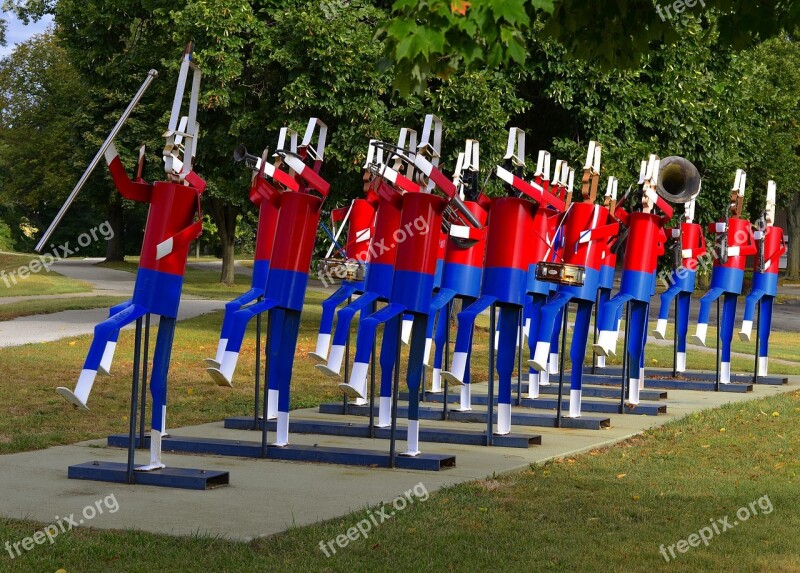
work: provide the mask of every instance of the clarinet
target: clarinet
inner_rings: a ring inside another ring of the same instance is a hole
[[[765,258],[766,221],[766,212],[762,212],[761,217],[758,222],[758,228],[761,233],[760,237],[757,241],[757,250],[755,266],[758,272],[764,272],[766,263]]]
[[[730,215],[730,205],[726,208],[725,219],[725,230],[721,233],[721,237],[719,237],[718,243],[720,251],[720,255],[719,260],[722,265],[726,264],[728,260],[728,231]]]

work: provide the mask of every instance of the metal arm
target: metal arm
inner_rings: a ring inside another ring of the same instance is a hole
[[[113,141],[152,82],[158,75],[157,71],[151,69],[148,73],[146,78],[133,98],[87,168],[61,208],[53,221],[35,248],[36,252],[40,252],[49,240],[58,225],[64,216],[74,200],[96,167],[108,147]]]

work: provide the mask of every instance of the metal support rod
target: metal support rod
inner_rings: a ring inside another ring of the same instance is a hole
[[[374,408],[374,401],[376,382],[376,365],[377,343],[377,336],[373,340],[372,350],[370,362],[370,377],[369,402],[369,430],[370,438],[375,438]],[[377,312],[377,301],[372,302],[372,313]]]
[[[254,406],[253,431],[258,429],[259,408],[260,402],[260,381],[261,361],[260,357],[261,347],[261,335],[262,337],[261,321],[262,317],[260,312],[256,317],[256,346],[255,351],[256,355],[254,381]],[[257,303],[261,302],[264,297],[258,296]]]
[[[716,364],[716,368],[715,391],[719,392],[721,383],[721,327],[721,297],[717,299],[717,325]]]
[[[446,306],[446,321],[445,325],[446,329],[445,336],[444,361],[442,369],[449,371],[450,367],[450,322],[452,314],[453,305],[453,301],[450,301]],[[448,382],[446,378],[444,379],[443,394],[443,415],[442,419],[446,421],[448,417]]]
[[[139,374],[141,354],[142,336],[142,320],[140,316],[136,321],[135,329],[134,350],[133,369],[130,412],[129,423],[129,436],[127,465],[126,484],[134,484],[135,445],[137,410],[139,395]]]
[[[625,309],[625,332],[623,345],[621,386],[620,403],[620,414],[625,414],[625,405],[626,387],[629,383],[629,361],[628,346],[630,334],[630,304],[626,302]]]
[[[518,351],[517,358],[517,387],[516,406],[521,406],[521,395],[522,373],[522,365],[523,361],[522,358],[524,346],[524,336],[523,332],[524,326],[524,316],[523,307],[521,307],[519,311]]]
[[[402,316],[397,324],[397,337],[396,352],[392,386],[391,424],[390,433],[389,468],[395,468],[396,446],[397,414],[399,393],[401,351],[402,345]]]
[[[140,447],[146,450],[145,443],[145,421],[147,390],[147,384],[149,364],[149,344],[150,322],[151,315],[148,312],[145,316],[144,337],[144,346],[143,350],[144,354],[142,369],[142,377],[141,396],[139,420]]]
[[[64,203],[51,224],[46,231],[36,246],[35,251],[40,253],[46,244],[80,191],[94,170],[107,149],[112,143],[151,83],[156,78],[158,74],[156,70],[151,69],[137,92],[107,137]]]
[[[673,378],[677,376],[677,364],[678,342],[679,309],[679,300],[680,296],[680,292],[675,298],[674,307],[674,320],[673,349]]]
[[[493,440],[494,392],[494,381],[495,353],[494,344],[496,328],[496,304],[493,303],[490,307],[490,311],[489,342],[488,346],[489,350],[488,367],[488,393],[487,426],[487,446],[493,446]]]
[[[595,309],[593,325],[593,344],[597,344],[598,336],[598,316],[600,308],[600,293],[599,288],[596,295],[595,304]],[[596,374],[597,356],[592,352],[592,364],[591,371],[592,375]]]
[[[350,373],[350,340],[351,336],[350,327],[348,329],[345,347],[344,372],[344,379],[346,383],[349,383]],[[343,394],[343,414],[348,415],[348,398],[346,394]],[[352,296],[349,296],[347,302],[348,306],[352,304]]]
[[[759,300],[757,304],[757,319],[755,327],[756,331],[755,343],[754,358],[754,369],[753,384],[758,383],[759,375],[759,362],[760,332],[761,310],[761,300]]]
[[[263,419],[261,449],[261,458],[268,458],[268,445],[267,441],[268,427],[268,421],[267,417],[268,407],[268,384],[270,363],[271,332],[272,316],[272,312],[268,310],[267,321],[267,332],[265,344],[264,371],[264,380],[263,405]]]
[[[569,301],[564,307],[561,329],[561,345],[559,363],[559,381],[556,418],[556,427],[559,428],[561,427],[563,391],[563,382],[565,363],[565,357],[567,330],[569,307]]]

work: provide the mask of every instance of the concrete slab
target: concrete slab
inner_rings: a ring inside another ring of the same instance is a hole
[[[421,482],[429,492],[456,483],[520,469],[558,457],[566,457],[609,445],[698,410],[768,396],[797,389],[800,377],[794,376],[786,386],[757,386],[751,394],[669,391],[668,414],[657,417],[621,415],[612,416],[612,427],[602,431],[535,428],[543,437],[543,445],[526,450],[445,444],[422,444],[426,452],[457,455],[457,467],[439,473],[203,456],[165,454],[164,459],[169,466],[231,471],[231,486],[206,491],[189,491],[67,480],[67,466],[92,460],[125,462],[125,450],[105,447],[105,439],[3,456],[0,465],[0,483],[4,483],[4,495],[0,497],[0,515],[11,518],[27,518],[49,523],[59,516],[74,514],[78,518],[84,508],[113,493],[120,510],[96,516],[88,525],[103,529],[134,528],[147,531],[178,535],[204,533],[241,541],[277,533],[293,525],[305,525],[343,515],[383,501],[388,502]],[[178,435],[258,441],[260,434],[244,430],[227,430],[220,422],[171,430]],[[292,435],[293,443],[381,449],[388,448],[386,441],[328,436]],[[448,426],[483,431],[485,426],[440,422],[425,422],[426,427]],[[311,409],[292,412],[293,417],[308,419],[332,419]],[[146,461],[147,453],[141,450],[136,457],[139,463]],[[531,432],[530,428],[513,427],[515,433]]]

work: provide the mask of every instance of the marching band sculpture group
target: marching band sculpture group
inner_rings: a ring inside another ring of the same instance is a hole
[[[643,369],[650,301],[656,292],[659,258],[668,250],[673,253],[669,288],[663,293],[654,336],[665,339],[670,304],[676,299],[677,372],[685,371],[689,309],[699,261],[708,254],[701,226],[693,221],[701,177],[692,164],[680,157],[643,160],[638,185],[617,201],[617,178],[609,178],[605,197],[598,198],[602,146],[591,141],[582,176],[580,197],[573,198],[574,172],[565,161],[557,161],[551,178],[549,153],[540,152],[532,181],[525,178],[525,133],[511,128],[504,164],[495,170],[505,192],[489,198],[479,184],[479,142],[469,139],[450,178],[440,168],[442,121],[427,115],[419,144],[416,131],[402,128],[397,144],[369,141],[363,197],[332,211],[333,245],[320,265],[321,277],[343,279],[339,288],[325,301],[313,358],[323,373],[340,379],[353,319],[360,313],[353,366],[339,388],[357,404],[371,404],[366,383],[378,328],[384,326],[379,355],[380,372],[378,427],[391,424],[394,374],[404,327],[410,344],[405,378],[409,393],[407,455],[419,454],[419,397],[433,342],[432,392],[442,392],[442,381],[460,386],[460,410],[471,410],[470,358],[477,315],[499,310],[495,368],[499,379],[496,433],[511,432],[511,383],[517,349],[524,352],[523,336],[528,335],[530,366],[528,395],[534,399],[558,367],[559,326],[573,301],[576,306],[570,346],[571,372],[568,416],[581,417],[581,385],[592,312],[597,312],[598,341],[592,346],[600,367],[617,351],[623,307],[628,304],[627,345],[628,402],[635,407],[645,382]],[[226,305],[216,357],[206,360],[207,372],[217,384],[230,387],[249,320],[260,313],[269,312],[267,408],[263,417],[277,420],[276,446],[288,445],[290,385],[301,316],[322,209],[331,186],[321,176],[327,132],[325,123],[313,117],[299,145],[296,133],[283,128],[274,155],[251,156],[240,146],[234,156],[253,170],[249,197],[259,210],[252,289]],[[159,314],[160,321],[150,385],[153,402],[150,463],[142,471],[161,469],[161,437],[166,433],[166,387],[177,312],[190,243],[201,234],[200,199],[206,184],[192,169],[199,134],[196,117],[200,75],[187,48],[182,64],[163,155],[167,181],[150,184],[137,177],[128,179],[110,136],[102,150],[117,189],[124,197],[150,205],[133,299],[111,309],[110,318],[99,324],[75,389],[57,389],[68,401],[84,410],[97,373],[109,373],[119,330],[147,313]],[[716,238],[710,291],[701,298],[699,321],[691,341],[705,345],[712,301],[725,297],[719,326],[722,347],[721,384],[730,383],[730,354],[737,300],[742,291],[747,256],[755,255],[752,292],[747,296],[740,338],[750,341],[756,305],[760,303],[758,375],[766,375],[769,333],[780,257],[785,251],[781,229],[774,226],[776,184],[769,182],[765,210],[755,234],[742,213],[746,174],[739,169],[725,217],[708,228]],[[451,364],[443,359],[455,299],[462,303]],[[195,69],[187,117],[180,116],[189,69]],[[623,251],[621,284],[612,298],[617,255]],[[686,203],[681,221],[668,228],[677,203]],[[338,244],[346,226],[346,242]]]

